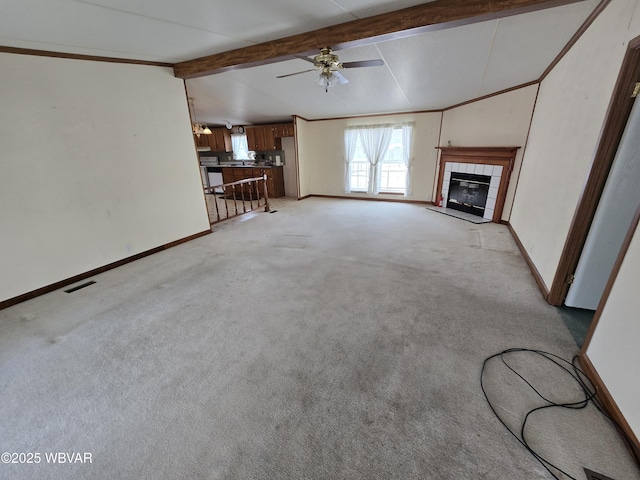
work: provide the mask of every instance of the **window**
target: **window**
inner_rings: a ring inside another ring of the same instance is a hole
[[[233,155],[234,159],[249,159],[248,149],[248,145],[247,138],[245,134],[232,134],[231,137],[232,143],[232,147]]]
[[[366,192],[368,188],[369,182],[369,165],[368,161],[353,161],[351,165],[351,191],[358,191]]]
[[[392,127],[389,143],[383,152],[377,165],[373,169],[366,153],[361,130],[372,127],[364,127],[354,129],[356,133],[355,146],[351,160],[347,162],[348,172],[348,180],[347,191],[355,192],[408,194],[407,189],[410,160],[411,125],[398,125]],[[380,125],[382,128],[391,126]],[[374,180],[371,179],[373,173]]]
[[[393,129],[390,143],[386,153],[379,165],[380,171],[379,179],[380,183],[379,188],[380,193],[405,193],[406,185],[407,167],[405,164],[403,153],[403,135],[402,128],[398,127]]]
[[[350,165],[351,169],[350,176],[350,190],[356,192],[367,192],[369,184],[369,176],[370,164],[365,154],[359,135],[358,137],[353,158]]]

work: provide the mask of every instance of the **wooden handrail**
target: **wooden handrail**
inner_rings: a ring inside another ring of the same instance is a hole
[[[263,172],[262,176],[244,179],[233,182],[204,187],[204,193],[214,195],[215,215],[215,219],[211,218],[214,215],[209,211],[210,219],[210,223],[213,224],[254,210],[254,200],[259,208],[262,199],[264,202],[264,212],[270,212],[269,207],[267,183],[267,175]],[[215,194],[215,189],[222,188],[224,195],[224,211],[222,216]],[[245,189],[241,187],[239,200],[236,187],[251,183],[251,186],[248,190],[249,199],[245,198]],[[227,196],[230,194],[233,198],[232,212],[230,212],[229,205]],[[262,196],[260,193],[259,182],[263,181],[262,192]],[[241,209],[238,208],[238,202],[241,202]],[[247,201],[249,204],[249,209],[247,209]],[[254,191],[253,184],[255,184],[255,192]],[[253,195],[255,193],[255,200]]]

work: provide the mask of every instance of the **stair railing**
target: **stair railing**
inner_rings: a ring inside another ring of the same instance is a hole
[[[204,188],[210,221],[212,225],[219,222],[253,211],[263,207],[265,212],[269,212],[269,204],[267,184],[267,176],[264,172],[260,177],[249,178],[225,184],[209,186]],[[222,192],[218,191],[220,188]]]

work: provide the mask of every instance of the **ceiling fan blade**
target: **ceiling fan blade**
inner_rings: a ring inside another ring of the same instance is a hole
[[[311,63],[315,65],[315,61],[314,60],[304,56],[299,55],[295,55],[295,57],[299,59],[304,60]]]
[[[309,69],[311,70],[307,70],[293,73],[278,76],[275,78],[283,78],[287,77],[304,73],[310,72],[316,70],[314,69]]]
[[[384,65],[384,61],[380,59],[376,59],[372,60],[358,61],[350,62],[346,62],[342,63],[343,67],[346,68],[367,67],[380,66]]]
[[[337,77],[338,81],[338,83],[343,84],[349,83],[349,80],[345,77],[339,72],[337,71],[333,71],[333,75],[334,75]]]

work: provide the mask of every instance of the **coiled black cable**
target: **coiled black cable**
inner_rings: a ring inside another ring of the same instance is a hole
[[[543,457],[530,447],[525,436],[525,429],[530,416],[536,412],[552,408],[583,409],[591,402],[603,415],[611,421],[625,437],[626,442],[630,442],[623,429],[616,423],[599,403],[596,397],[596,389],[584,372],[576,364],[577,354],[570,362],[554,354],[540,350],[523,348],[511,348],[490,356],[484,360],[480,376],[480,382],[483,393],[488,404],[496,417],[503,425],[541,464],[556,480],[561,479],[550,469],[554,469],[572,480],[578,480],[553,463]],[[532,409],[527,412],[522,423],[519,436],[507,425],[497,412],[490,400],[485,389],[484,380],[485,369],[488,362],[499,357],[503,364],[529,386],[546,404]],[[533,353],[551,362],[566,372],[578,385],[584,396],[581,400],[573,402],[557,403],[550,400],[544,396],[522,375],[506,362],[505,356],[519,352]],[[634,459],[638,462],[638,458]]]

